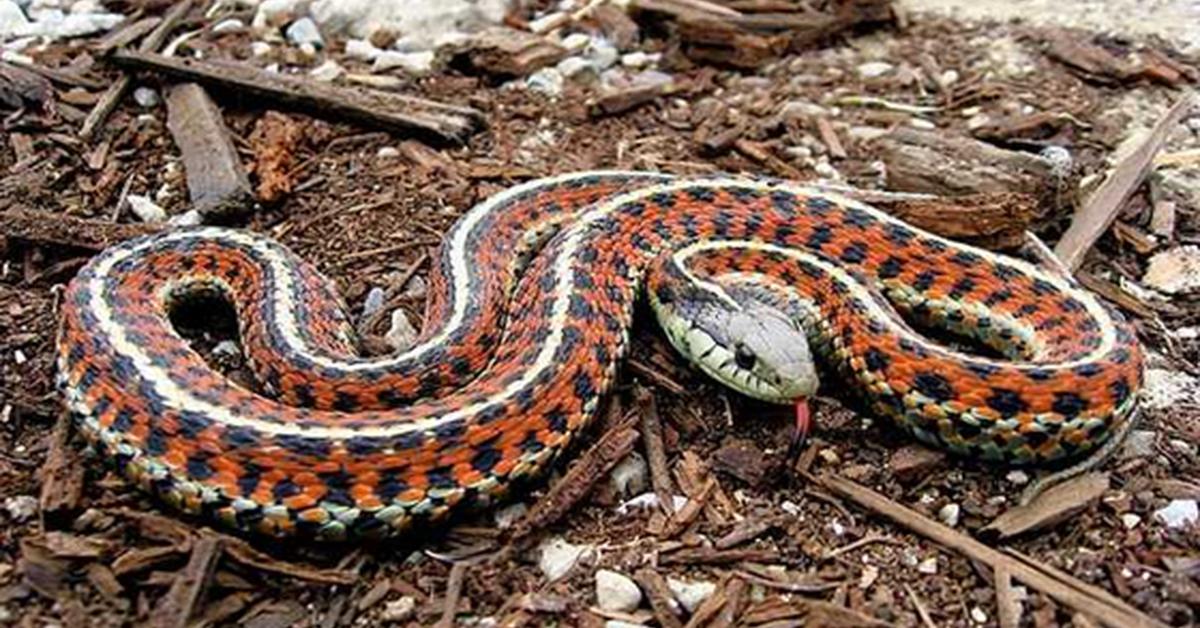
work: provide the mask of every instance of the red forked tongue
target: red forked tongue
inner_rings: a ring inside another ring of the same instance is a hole
[[[796,419],[792,441],[791,450],[797,453],[803,446],[811,428],[811,416],[807,398],[799,398],[795,403]]]

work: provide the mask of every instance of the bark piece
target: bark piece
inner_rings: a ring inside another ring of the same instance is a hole
[[[218,537],[205,536],[193,545],[191,558],[181,573],[176,576],[166,596],[161,600],[151,621],[151,625],[157,628],[186,628],[214,574],[221,554],[222,542]]]
[[[83,488],[85,466],[80,459],[78,453],[69,445],[72,423],[69,414],[64,411],[60,415],[51,434],[50,450],[42,474],[42,487],[39,503],[44,529],[47,522],[62,518],[78,510]]]
[[[568,56],[568,50],[538,35],[525,31],[503,27],[497,27],[485,30],[460,46],[454,54],[455,60],[477,71],[502,77],[519,77],[526,76],[544,67],[557,63]]]
[[[250,183],[219,109],[201,86],[193,82],[171,86],[166,98],[168,128],[181,153],[190,199],[194,208],[202,214],[220,218],[228,218],[245,212],[252,198]]]
[[[1071,191],[1075,189],[1070,173],[1058,171],[1050,161],[1028,153],[1005,150],[971,138],[910,129],[900,129],[880,139],[878,145],[881,159],[885,162],[889,189],[907,192],[921,192],[953,197],[980,194],[1021,194],[1033,197],[1037,203],[1036,217],[1051,215],[1061,207],[1073,208],[1076,203]],[[1026,229],[1027,223],[1021,226],[1020,233]]]
[[[1109,488],[1109,477],[1107,473],[1093,472],[1073,479],[1048,489],[1029,504],[1012,508],[1002,514],[980,531],[981,537],[996,540],[1005,539],[1024,533],[1048,527],[1065,520],[1085,508],[1099,498]]]

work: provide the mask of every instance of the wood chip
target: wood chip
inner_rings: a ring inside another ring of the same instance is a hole
[[[83,489],[85,467],[77,450],[69,444],[72,427],[72,422],[68,412],[60,412],[51,435],[49,452],[41,472],[42,483],[39,504],[44,529],[48,527],[47,523],[70,515],[78,511]],[[24,227],[36,226],[39,221],[27,221],[23,224],[14,225],[5,219],[5,215],[13,215],[11,211],[0,213],[0,235],[12,237]],[[25,232],[32,235],[40,230],[35,227]]]
[[[680,618],[680,609],[664,577],[652,568],[643,568],[634,573],[634,579],[642,589],[646,596],[656,619],[662,628],[683,628],[683,624]]]
[[[845,159],[848,155],[839,138],[831,122],[826,117],[817,117],[816,122],[818,131],[832,158],[837,159]]]
[[[638,432],[633,426],[635,418],[627,417],[598,439],[595,444],[575,461],[562,479],[515,524],[511,538],[514,545],[528,538],[533,533],[565,516],[614,466],[631,453],[638,438]]]
[[[888,461],[888,467],[899,481],[906,483],[920,481],[944,466],[946,458],[945,453],[920,445],[907,445],[892,453]]]
[[[638,386],[634,388],[634,398],[637,406],[636,411],[641,419],[639,425],[652,485],[662,511],[669,515],[673,513],[674,496],[676,491],[669,472],[662,433],[662,427],[655,400],[651,392],[644,387]]]
[[[439,628],[450,628],[455,625],[455,619],[457,615],[463,587],[463,582],[467,567],[467,562],[457,562],[452,565],[447,583],[447,591],[443,601],[443,613],[436,625]]]
[[[249,181],[220,111],[201,85],[192,82],[171,86],[166,95],[167,126],[180,151],[187,182],[187,188],[193,208],[202,214],[224,220],[245,214],[253,197]]]
[[[622,113],[649,102],[653,101],[662,96],[671,94],[676,92],[678,88],[674,82],[666,81],[642,85],[635,85],[613,90],[608,90],[596,97],[588,100],[587,105],[589,113],[594,117],[607,116]]]
[[[761,518],[748,518],[736,524],[735,528],[714,542],[714,547],[719,550],[728,549],[756,539],[779,525],[779,519],[767,517]]]
[[[463,64],[477,71],[503,77],[524,77],[541,68],[557,63],[568,56],[569,51],[544,37],[527,31],[503,27],[494,27],[480,33],[454,48],[453,54],[456,64]]]
[[[1141,145],[1131,152],[1112,171],[1102,184],[1091,194],[1073,218],[1071,225],[1055,247],[1055,253],[1070,270],[1075,271],[1079,269],[1087,252],[1108,228],[1127,199],[1141,184],[1151,169],[1154,157],[1165,143],[1169,135],[1193,107],[1194,96],[1189,93],[1182,96],[1156,124]]]
[[[711,565],[736,563],[745,561],[754,562],[769,562],[777,558],[778,553],[772,550],[748,549],[734,549],[720,550],[708,547],[698,547],[696,548],[687,548],[659,555],[659,561],[660,565],[692,565],[707,564]]]
[[[667,539],[676,537],[689,527],[697,518],[704,508],[717,485],[716,478],[710,478],[697,494],[689,498],[682,508],[671,515],[660,538]]]
[[[1099,498],[1109,488],[1110,478],[1106,472],[1093,472],[1072,479],[1048,489],[1028,504],[1014,507],[999,516],[980,531],[980,537],[997,540],[1006,539],[1016,535],[1045,528],[1061,522],[1084,509]]]
[[[175,578],[173,583],[165,596],[160,601],[149,623],[155,628],[186,628],[214,574],[222,549],[222,543],[219,537],[206,535],[193,545],[191,557],[184,568]]]

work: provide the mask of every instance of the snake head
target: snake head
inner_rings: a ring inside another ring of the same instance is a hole
[[[819,382],[806,334],[785,312],[758,301],[739,302],[718,289],[706,289],[695,285],[663,284],[651,284],[650,302],[672,345],[690,361],[716,380],[745,395],[771,403],[792,404],[807,399],[816,393]]]

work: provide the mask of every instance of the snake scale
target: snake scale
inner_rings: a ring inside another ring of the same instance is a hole
[[[447,234],[433,266],[424,328],[414,347],[388,358],[358,358],[347,313],[331,281],[274,240],[246,231],[208,227],[180,229],[119,243],[93,258],[67,287],[58,342],[58,383],[84,435],[132,482],[180,509],[244,531],[334,539],[389,536],[504,493],[514,481],[544,469],[593,419],[627,349],[635,302],[646,287],[673,343],[698,365],[751,395],[780,400],[808,392],[792,385],[769,326],[757,360],[749,341],[721,347],[721,329],[700,335],[698,324],[666,318],[699,302],[726,307],[719,320],[753,327],[755,310],[784,314],[786,328],[806,339],[824,369],[849,383],[852,394],[923,441],[974,458],[1020,463],[1048,462],[1093,449],[1131,415],[1141,383],[1141,352],[1129,323],[1070,280],[1024,261],[950,241],[913,227],[859,202],[784,182],[726,177],[682,178],[635,172],[584,172],[531,181],[501,192],[466,213]],[[221,295],[237,312],[242,346],[262,390],[247,390],[215,371],[173,328],[169,315],[182,301],[201,293]],[[992,357],[931,341],[919,328],[947,331],[1001,355]]]

